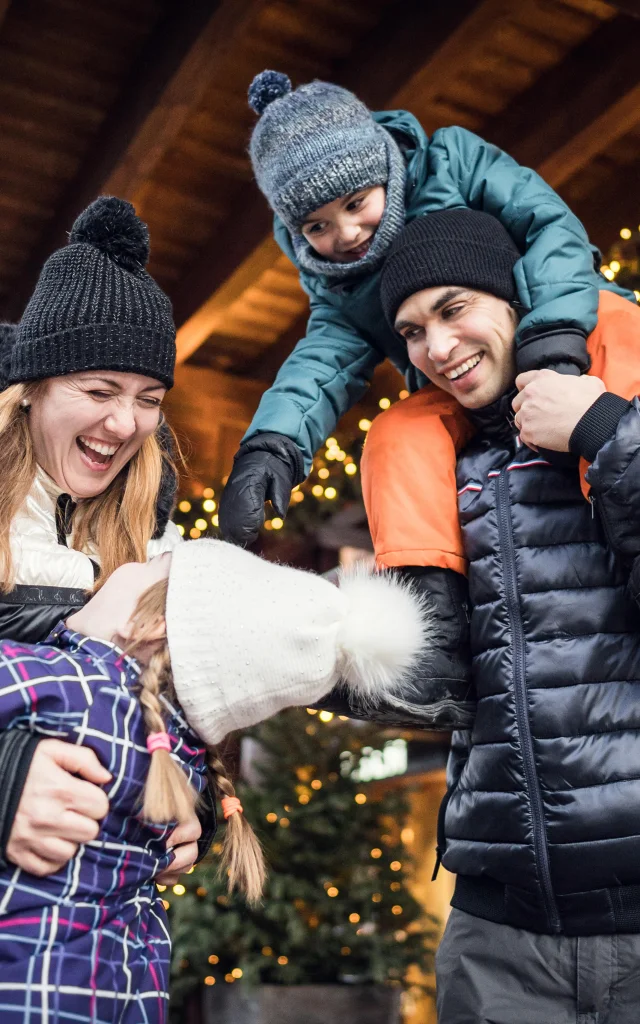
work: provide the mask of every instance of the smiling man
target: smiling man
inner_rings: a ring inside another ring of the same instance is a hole
[[[376,549],[394,550],[395,566],[402,565],[400,545],[387,542],[398,516],[412,518],[414,535],[432,532],[433,520],[445,519],[446,547],[460,572],[468,571],[472,676],[479,702],[471,734],[454,734],[449,788],[441,810],[438,831],[439,858],[457,877],[452,911],[436,960],[439,1024],[636,1024],[640,994],[640,621],[629,586],[640,566],[640,401],[640,310],[616,295],[601,294],[598,326],[587,342],[592,364],[588,376],[566,376],[546,369],[515,376],[514,338],[519,316],[513,272],[519,253],[498,220],[479,212],[452,210],[413,220],[396,239],[382,274],[382,300],[388,320],[406,340],[409,357],[442,392],[451,413],[467,424],[457,461],[457,492],[424,493],[420,472],[420,430],[423,395],[419,393],[379,416],[369,434],[363,461],[363,483]],[[450,619],[452,597],[435,611]],[[393,492],[395,517],[388,516],[387,493]],[[407,544],[406,567],[420,544]],[[560,460],[538,449],[568,453]]]

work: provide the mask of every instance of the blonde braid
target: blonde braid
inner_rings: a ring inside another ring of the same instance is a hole
[[[235,812],[227,818],[220,872],[228,875],[228,889],[240,888],[250,902],[256,902],[262,895],[266,874],[263,852],[255,833],[241,812]],[[180,820],[191,813],[197,798],[183,771],[166,750],[156,748],[151,756],[151,764],[145,787],[143,813],[149,820],[160,822],[175,819]],[[174,689],[167,640],[153,652],[141,677],[140,700],[148,733],[164,732],[165,728],[159,694]],[[140,598],[132,618],[132,638],[129,651],[133,656],[158,635],[160,623],[164,621],[168,586],[168,580],[154,583]],[[235,789],[216,750],[208,747],[208,766],[217,795],[221,797],[235,797]]]
[[[155,749],[151,755],[151,762],[144,791],[143,816],[152,822],[184,821],[193,813],[198,795],[189,783],[183,770],[166,749]],[[141,677],[141,691],[139,697],[148,734],[166,731],[159,696],[171,679],[171,668],[168,647],[165,643],[162,648],[153,654]]]
[[[232,891],[236,886],[245,894],[250,903],[258,902],[262,894],[266,876],[266,869],[262,848],[251,826],[241,811],[237,811],[229,816],[226,823],[223,850],[219,871],[222,877],[226,872],[228,879],[228,890]],[[235,788],[226,773],[226,768],[214,748],[208,748],[208,763],[215,789],[220,797],[235,797]]]

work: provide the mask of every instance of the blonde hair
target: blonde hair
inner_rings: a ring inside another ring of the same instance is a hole
[[[147,819],[155,822],[180,821],[192,813],[198,797],[188,782],[185,772],[166,749],[155,749],[151,755],[151,763],[145,786],[142,812]],[[244,892],[250,902],[256,902],[262,894],[266,873],[263,852],[255,833],[242,812],[235,812],[227,819],[219,874],[227,875],[229,892],[237,887]],[[168,646],[166,640],[159,641],[140,677],[140,700],[148,734],[166,731],[160,696],[174,690]],[[165,579],[154,584],[141,595],[132,618],[132,633],[128,651],[132,655],[157,638],[159,630],[163,632],[168,583]],[[215,748],[208,748],[208,766],[211,780],[219,797],[235,797],[235,789]]]
[[[116,568],[129,561],[147,561],[147,545],[154,532],[156,523],[156,505],[164,462],[175,471],[171,457],[158,442],[158,429],[144,441],[141,447],[103,493],[80,503],[75,517],[73,547],[84,552],[93,547],[100,556],[101,567],[96,586],[100,586]],[[46,387],[46,381],[13,384],[0,394],[0,502],[0,591],[7,593],[14,587],[15,571],[10,545],[11,525],[26,500],[35,478],[37,467],[28,421],[23,404],[28,404]]]

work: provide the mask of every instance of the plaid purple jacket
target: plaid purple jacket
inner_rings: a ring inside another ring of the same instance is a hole
[[[165,841],[173,825],[159,826],[140,820],[137,813],[150,760],[141,708],[136,695],[139,665],[111,644],[70,632],[60,623],[43,644],[23,646],[7,641],[0,642],[0,727],[21,729],[91,747],[113,778],[105,788],[111,806],[96,840],[80,847],[75,857],[58,874],[42,879],[16,868],[0,871],[0,1021],[4,1024],[79,1024],[164,1024],[167,1010],[170,943],[165,910],[152,879],[172,861]],[[199,792],[207,782],[205,752],[179,710],[164,699],[173,754]]]

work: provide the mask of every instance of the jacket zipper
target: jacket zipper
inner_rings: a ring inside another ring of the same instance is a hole
[[[509,488],[506,470],[502,469],[496,480],[496,492],[499,532],[508,609],[511,625],[514,649],[514,695],[520,743],[532,816],[535,855],[541,882],[546,913],[552,932],[557,935],[562,930],[551,879],[542,797],[536,771],[528,708],[525,666],[524,632],[514,570],[515,551],[511,522]]]

